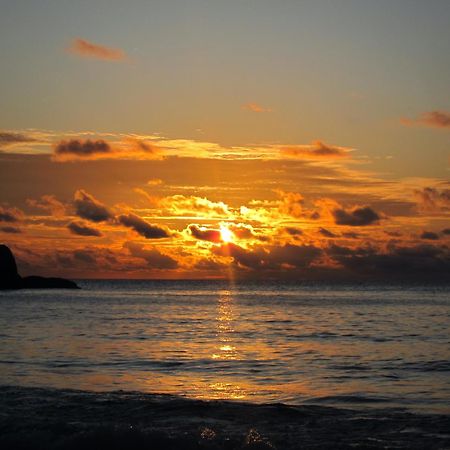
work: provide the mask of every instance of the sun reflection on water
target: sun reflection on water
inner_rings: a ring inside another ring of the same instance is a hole
[[[218,310],[216,320],[217,330],[216,328],[217,344],[216,351],[212,355],[212,359],[225,360],[236,360],[238,355],[237,350],[234,344],[234,321],[235,319],[234,304],[231,290],[223,290],[219,292],[218,305]]]
[[[216,334],[217,340],[214,353],[211,355],[212,359],[217,360],[229,361],[239,359],[239,353],[236,344],[234,323],[236,316],[234,301],[231,289],[220,291],[217,305],[216,328]],[[230,399],[244,399],[247,395],[246,390],[239,384],[234,382],[228,378],[227,380],[217,381],[209,385],[213,398]]]

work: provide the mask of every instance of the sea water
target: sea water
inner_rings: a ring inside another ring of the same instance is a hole
[[[450,409],[450,290],[448,286],[340,284],[274,283],[207,281],[80,281],[81,290],[27,290],[0,292],[0,385],[45,387],[99,391],[117,390],[175,394],[192,398],[238,400],[262,403],[315,404],[359,407],[396,407],[447,413]]]

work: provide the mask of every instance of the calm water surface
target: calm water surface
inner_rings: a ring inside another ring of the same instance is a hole
[[[312,403],[359,406],[389,406],[436,411],[450,411],[450,291],[448,287],[336,285],[231,284],[224,282],[83,281],[81,291],[25,291],[0,293],[0,385],[38,386],[95,390],[133,390],[183,395],[196,398],[237,399],[256,402]]]

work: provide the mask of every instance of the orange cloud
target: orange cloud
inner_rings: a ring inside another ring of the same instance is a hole
[[[290,157],[310,159],[332,159],[349,157],[350,148],[335,146],[326,144],[320,140],[316,140],[309,145],[293,145],[280,147],[280,154],[284,156]]]
[[[69,50],[72,53],[82,57],[90,58],[107,61],[121,61],[125,60],[126,56],[124,50],[104,46],[79,38],[73,40]]]
[[[35,207],[49,212],[53,215],[59,217],[63,217],[66,213],[66,206],[61,202],[53,195],[43,195],[40,199],[36,200],[37,199],[27,199],[27,204],[33,207]]]
[[[163,198],[159,201],[160,206],[168,210],[169,213],[177,215],[204,216],[212,217],[216,216],[223,217],[227,217],[231,214],[228,205],[223,202],[215,202],[203,197],[178,195],[174,195],[172,196]]]
[[[258,113],[265,113],[272,112],[272,109],[264,107],[256,103],[249,103],[242,105],[242,109],[253,112]]]

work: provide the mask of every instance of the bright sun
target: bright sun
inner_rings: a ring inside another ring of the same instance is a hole
[[[226,243],[232,242],[234,236],[231,230],[225,226],[224,225],[220,225],[220,228],[221,240]]]

